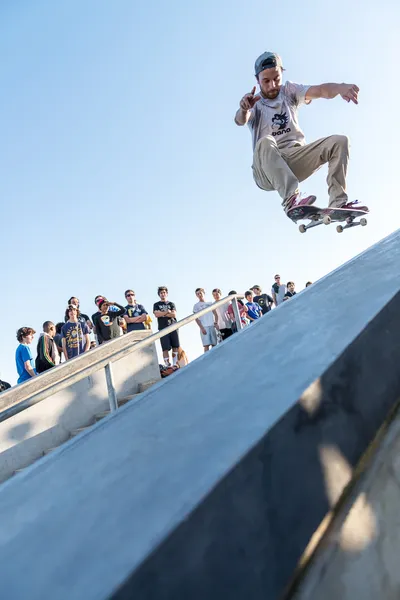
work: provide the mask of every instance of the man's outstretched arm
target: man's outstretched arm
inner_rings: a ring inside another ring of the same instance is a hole
[[[359,90],[358,86],[354,84],[339,83],[327,83],[323,84],[312,86],[307,90],[306,97],[306,102],[315,99],[321,98],[332,99],[339,95],[348,102],[352,101],[353,103],[358,104],[358,94]]]

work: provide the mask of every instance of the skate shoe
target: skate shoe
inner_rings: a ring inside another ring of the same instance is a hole
[[[301,197],[301,194],[298,192],[291,196],[288,200],[286,204],[285,209],[286,215],[292,208],[308,205],[312,205],[316,200],[316,196],[312,195],[305,197]]]
[[[350,210],[354,210],[369,211],[368,207],[360,205],[359,201],[357,200],[350,202],[341,206],[340,208],[343,209]]]

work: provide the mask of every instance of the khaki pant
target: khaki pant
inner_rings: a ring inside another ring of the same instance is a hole
[[[328,162],[328,174],[327,179],[329,198],[329,206],[341,206],[347,202],[346,185],[346,177],[349,154],[349,141],[347,137],[342,135],[332,135],[303,146],[297,146],[279,149],[273,136],[266,136],[257,142],[253,159],[253,174],[256,184],[262,189],[268,191],[276,190],[283,200],[282,205],[286,208],[289,198],[298,191],[300,182],[308,178],[324,164]]]

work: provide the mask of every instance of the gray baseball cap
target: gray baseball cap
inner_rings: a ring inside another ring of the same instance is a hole
[[[271,52],[266,51],[258,57],[255,63],[255,74],[256,76],[265,69],[278,67],[283,68],[282,59],[278,54]]]

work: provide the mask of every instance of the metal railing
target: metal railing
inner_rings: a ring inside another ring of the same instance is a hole
[[[105,344],[47,371],[39,376],[16,386],[2,393],[0,397],[0,409],[4,408],[0,413],[0,423],[64,389],[104,368],[107,386],[110,409],[114,413],[118,408],[117,396],[113,379],[112,363],[136,351],[141,350],[151,345],[164,336],[187,325],[202,316],[232,302],[233,311],[237,330],[242,329],[242,325],[237,298],[244,298],[240,295],[230,295],[196,313],[192,314],[172,325],[155,333],[140,341],[131,341],[136,332],[132,332]]]

